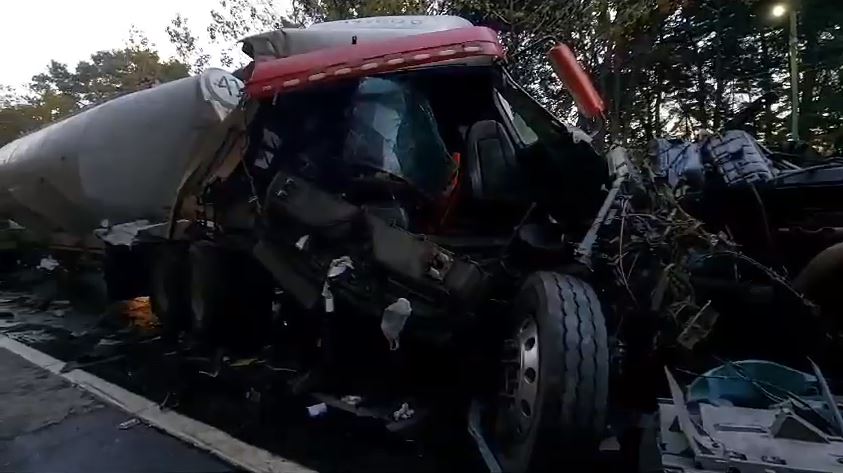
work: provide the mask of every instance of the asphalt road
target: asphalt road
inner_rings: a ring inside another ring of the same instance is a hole
[[[287,388],[290,374],[249,359],[243,365],[232,359],[223,370],[216,370],[211,360],[186,358],[163,344],[154,331],[145,330],[145,321],[111,315],[104,317],[91,310],[81,310],[65,301],[53,299],[52,305],[45,302],[51,298],[62,297],[51,290],[45,299],[43,288],[30,291],[0,291],[0,333],[65,362],[68,369],[79,368],[187,416],[218,428],[242,441],[318,471],[385,471],[422,472],[444,470],[485,471],[485,466],[467,432],[464,419],[443,415],[441,419],[433,419],[423,430],[400,434],[389,432],[380,421],[362,419],[345,412],[332,409],[317,418],[309,417],[306,407],[318,401],[306,397],[293,397]],[[90,436],[91,446],[115,435],[131,435],[137,451],[156,451],[152,442],[163,441],[143,434],[148,428],[119,431],[116,426],[126,420],[120,412],[94,401],[96,408],[87,407],[91,397],[81,396],[68,419],[31,438],[28,427],[10,431],[8,441],[29,443],[34,446],[77,430],[103,432]],[[192,471],[176,465],[149,465],[144,471]],[[38,458],[21,452],[4,471]],[[76,450],[61,450],[53,456],[74,461]],[[45,469],[19,468],[33,471],[56,471],[52,463],[40,463]],[[83,468],[79,470],[103,472],[103,468]],[[219,471],[209,466],[202,471]],[[118,466],[106,470],[124,471]],[[21,382],[28,376],[22,373]]]
[[[73,386],[58,376],[0,347],[0,428],[0,471],[14,471],[39,473],[115,471],[126,472],[230,472],[236,470],[207,453],[193,448],[157,430],[136,421],[124,411],[99,401],[89,394]]]

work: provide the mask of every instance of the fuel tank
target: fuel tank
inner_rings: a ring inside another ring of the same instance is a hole
[[[226,71],[212,68],[200,74],[122,96],[88,109],[27,135],[0,148],[0,217],[12,219],[40,236],[59,234],[86,237],[97,227],[144,219],[154,223],[165,221],[188,162],[203,141],[218,139],[220,124],[239,103],[243,83]]]

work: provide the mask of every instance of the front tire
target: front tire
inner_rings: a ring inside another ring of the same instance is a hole
[[[514,336],[507,341],[504,369],[504,384],[495,413],[495,432],[499,461],[504,471],[550,471],[565,467],[583,467],[594,459],[605,427],[608,398],[609,366],[606,325],[599,301],[593,289],[585,282],[572,276],[541,271],[528,278],[515,301],[513,317]]]

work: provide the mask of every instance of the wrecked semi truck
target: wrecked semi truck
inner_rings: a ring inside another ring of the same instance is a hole
[[[294,366],[291,390],[335,400],[352,393],[394,425],[437,405],[462,412],[490,470],[543,471],[558,465],[581,465],[593,459],[617,399],[647,399],[626,409],[655,409],[655,384],[665,349],[711,347],[713,327],[725,319],[753,325],[762,316],[765,329],[774,337],[777,313],[802,314],[811,306],[772,272],[743,258],[729,243],[702,230],[635,170],[622,148],[602,157],[591,145],[589,134],[559,122],[511,79],[496,32],[454,17],[387,17],[326,23],[303,29],[287,28],[245,39],[243,48],[255,61],[236,74],[244,78],[242,100],[215,117],[200,136],[189,123],[167,123],[177,146],[155,149],[142,126],[154,131],[156,122],[112,120],[122,129],[100,134],[83,125],[86,112],[2,148],[8,163],[29,156],[18,168],[31,186],[44,185],[46,199],[24,199],[11,177],[5,180],[11,216],[33,214],[57,230],[70,214],[57,207],[72,202],[90,224],[73,228],[81,236],[94,229],[105,244],[107,281],[113,294],[147,293],[167,335],[195,351],[225,349],[254,352],[268,346]],[[568,48],[560,45],[550,50],[552,63],[585,116],[599,119],[604,105]],[[50,147],[74,122],[78,132],[95,132],[97,148],[75,147],[76,155]],[[773,297],[733,308],[730,296],[754,284],[766,285]],[[219,72],[210,87],[239,97],[236,79]],[[88,151],[104,149],[102,166],[85,167]],[[144,159],[156,163],[161,179],[140,170]],[[747,348],[747,342],[725,338],[717,343]],[[141,92],[154,104],[154,92],[176,84]],[[143,274],[140,282],[119,274]],[[125,196],[137,190],[145,199]]]

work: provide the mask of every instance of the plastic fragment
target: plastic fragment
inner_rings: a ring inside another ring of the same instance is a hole
[[[410,408],[409,404],[405,402],[406,403],[402,403],[401,407],[393,413],[393,419],[397,421],[402,420],[406,420],[412,418],[415,414],[414,409]]]
[[[349,256],[342,256],[342,257],[332,260],[329,267],[327,275],[327,279],[332,279],[337,277],[344,273],[347,269],[354,269],[353,262]]]
[[[59,262],[52,257],[48,256],[49,257],[42,258],[37,268],[39,269],[43,269],[47,271],[52,271],[59,266]]]
[[[347,396],[343,396],[340,400],[344,403],[349,405],[355,407],[362,402],[363,398],[361,396],[353,395],[345,395]]]
[[[328,281],[326,281],[323,286],[322,292],[321,294],[324,300],[324,309],[326,313],[334,313],[334,297],[329,285]]]
[[[319,403],[307,407],[308,415],[312,418],[318,417],[323,415],[327,413],[328,409],[327,405],[324,403]]]
[[[297,241],[295,245],[297,249],[301,250],[305,250],[307,245],[309,241],[310,236],[309,235],[305,235],[300,238]]]
[[[350,269],[354,269],[353,262],[349,256],[342,256],[331,261],[326,277],[321,294],[324,300],[324,308],[326,313],[334,313],[334,297],[330,287],[329,280],[338,277]]]
[[[119,424],[118,427],[121,430],[127,430],[140,424],[140,420],[136,418],[132,418]]]
[[[390,350],[394,351],[399,349],[399,342],[400,334],[404,327],[407,320],[412,312],[411,302],[404,298],[400,298],[385,308],[383,314],[381,324],[381,329],[389,344]]]

